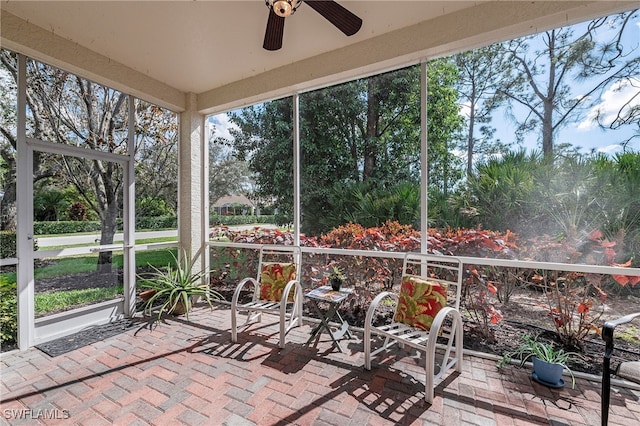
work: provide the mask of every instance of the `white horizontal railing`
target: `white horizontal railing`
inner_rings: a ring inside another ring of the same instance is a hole
[[[640,268],[630,268],[609,266],[547,262],[517,260],[493,258],[482,258],[463,256],[456,256],[466,265],[481,265],[544,270],[612,275],[640,276]],[[377,251],[369,250],[359,250],[328,248],[301,247],[302,253],[327,254],[346,256],[356,256],[390,258],[402,259],[404,256],[404,252]],[[259,249],[262,244],[219,242],[212,241],[208,244],[213,247],[228,247],[250,249]]]

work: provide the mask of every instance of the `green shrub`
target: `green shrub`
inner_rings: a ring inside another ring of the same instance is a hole
[[[37,235],[45,235],[68,234],[83,232],[100,232],[102,224],[98,221],[51,221],[49,222],[34,222],[34,233]],[[165,229],[173,229],[177,228],[177,217],[173,215],[168,216],[136,217],[136,230]],[[117,230],[122,231],[122,219],[117,219]]]
[[[0,345],[16,344],[17,334],[17,290],[15,282],[10,283],[5,276],[0,276]]]
[[[34,234],[37,235],[66,234],[84,232],[99,232],[101,227],[100,222],[98,221],[46,221],[42,222],[34,222]]]
[[[177,228],[177,217],[174,215],[168,215],[166,216],[160,216],[138,217],[136,219],[136,229],[139,230],[162,229],[173,229]]]
[[[0,231],[0,259],[13,258],[17,257],[16,234],[14,231]],[[33,240],[34,242],[34,250],[38,250],[37,240]]]
[[[16,257],[16,233],[12,231],[0,231],[0,258],[12,258]]]
[[[276,218],[272,215],[243,215],[229,216],[223,215],[211,214],[209,223],[213,226],[218,225],[232,226],[234,225],[257,224],[272,224],[277,223]]]

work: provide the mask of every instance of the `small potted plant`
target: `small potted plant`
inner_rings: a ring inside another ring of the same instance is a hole
[[[522,344],[512,352],[505,353],[503,357],[498,361],[497,366],[499,370],[506,364],[511,363],[513,359],[517,359],[521,367],[531,358],[533,366],[532,378],[539,383],[554,388],[559,388],[564,386],[564,382],[561,377],[565,369],[568,371],[572,379],[572,389],[575,385],[575,378],[572,371],[566,364],[571,360],[582,358],[580,354],[573,352],[568,352],[561,348],[557,350],[553,344],[539,341],[537,337],[533,337],[529,335],[524,335]]]
[[[148,265],[154,270],[150,275],[138,276],[141,281],[140,287],[155,291],[144,304],[144,313],[149,314],[157,309],[159,321],[163,313],[178,315],[185,314],[188,321],[188,314],[195,299],[201,298],[213,309],[212,301],[224,299],[221,294],[211,289],[208,283],[202,283],[207,271],[192,272],[197,257],[192,258],[183,250],[179,258],[171,252],[174,261],[163,269]]]
[[[335,291],[339,291],[341,287],[345,280],[345,277],[343,271],[339,266],[335,265],[331,265],[329,274],[328,278],[332,288]]]

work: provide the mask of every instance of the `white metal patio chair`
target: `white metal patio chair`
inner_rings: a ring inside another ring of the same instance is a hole
[[[453,256],[437,256],[414,253],[407,253],[404,258],[400,293],[384,292],[375,297],[368,310],[365,322],[364,339],[365,369],[371,370],[371,357],[397,344],[401,347],[408,346],[424,353],[426,379],[425,390],[425,401],[432,403],[434,396],[434,388],[441,380],[445,372],[452,368],[459,372],[462,372],[463,344],[463,325],[459,309],[463,274],[462,262]],[[375,311],[381,303],[387,303],[388,299],[395,300],[396,306],[394,314],[389,323],[381,325],[373,324]],[[384,338],[382,346],[372,351],[372,334]]]
[[[257,278],[249,277],[242,279],[234,291],[231,304],[231,328],[232,342],[236,343],[238,330],[237,315],[246,315],[246,320],[242,326],[255,322],[261,322],[263,313],[270,313],[278,315],[280,324],[279,331],[279,347],[284,348],[286,335],[292,328],[302,325],[302,316],[303,294],[299,278],[301,271],[301,249],[296,246],[272,245],[265,245],[260,248],[258,271]],[[242,304],[239,299],[244,289],[253,290],[251,301]]]

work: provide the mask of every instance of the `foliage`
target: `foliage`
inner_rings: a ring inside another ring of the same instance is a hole
[[[33,226],[35,235],[44,235],[67,234],[86,232],[100,232],[100,222],[96,221],[46,221],[44,222],[34,222]]]
[[[420,67],[415,66],[303,94],[300,98],[301,187],[302,229],[308,235],[316,235],[356,219],[366,226],[377,226],[389,219],[414,224],[418,222],[419,190],[399,187],[398,182],[406,182],[417,188],[420,174]],[[232,131],[234,158],[247,160],[256,177],[256,195],[261,198],[274,199],[278,212],[286,217],[281,223],[292,222],[293,200],[292,104],[291,99],[287,98],[245,108],[230,115],[232,121],[239,129]],[[457,157],[453,154],[452,135],[461,125],[457,104],[457,95],[452,86],[455,80],[455,67],[447,61],[432,61],[428,68],[430,117],[428,131],[430,143],[430,181],[436,187],[451,189],[457,184],[462,174],[456,171]],[[402,206],[400,201],[404,195],[410,195],[412,202]],[[358,200],[346,200],[344,193],[357,194]],[[348,209],[355,204],[358,210]]]
[[[0,231],[0,259],[11,258],[17,257],[16,234],[14,231]],[[33,246],[34,252],[38,250],[37,240],[33,239]]]
[[[330,229],[349,222],[361,224],[366,227],[374,227],[379,226],[388,221],[394,221],[403,224],[417,226],[420,221],[420,185],[416,182],[400,182],[388,188],[372,188],[369,183],[354,183],[345,186],[335,185],[328,195],[327,203],[331,208],[324,217],[314,213],[310,214],[310,221],[316,221],[320,224],[319,229]]]
[[[209,195],[210,205],[212,205],[220,198],[228,195],[239,194],[251,194],[253,187],[253,182],[248,163],[235,158],[228,147],[230,142],[223,138],[214,139],[209,141]]]
[[[527,154],[523,148],[517,151],[506,151],[503,156],[490,158],[485,162],[479,163],[474,174],[468,180],[468,203],[477,213],[476,219],[486,229],[504,231],[508,229],[515,230],[520,228],[521,223],[528,221],[535,217],[535,213],[538,209],[533,200],[534,190],[536,185],[535,174],[540,167],[545,167],[539,153],[535,152]]]
[[[44,187],[39,190],[35,190],[33,203],[34,207],[34,219],[40,221],[56,221],[60,219],[63,211],[67,210],[71,204],[63,192],[51,187]]]
[[[136,216],[136,230],[143,230],[166,229],[177,229],[177,217],[172,214],[171,215],[161,216]]]
[[[634,254],[640,253],[640,196],[640,152],[627,151],[616,155],[611,158],[603,155],[597,155],[593,157],[594,167],[599,189],[598,196],[601,200],[603,212],[602,217],[601,230],[608,240],[617,242],[617,249],[620,257],[624,259],[634,257]],[[640,257],[635,256],[635,265],[640,267]]]
[[[155,294],[144,304],[144,312],[149,315],[157,308],[159,321],[164,313],[173,313],[181,303],[184,308],[187,320],[193,297],[201,297],[213,310],[213,300],[222,300],[223,296],[211,288],[209,284],[203,282],[207,272],[206,268],[195,273],[193,268],[199,257],[191,257],[187,251],[183,250],[178,257],[171,252],[174,261],[162,269],[150,264],[154,273],[137,275],[141,281],[139,287],[155,290]]]
[[[552,320],[562,344],[567,347],[582,349],[582,341],[590,333],[600,333],[601,317],[604,311],[603,303],[606,299],[606,293],[601,289],[600,276],[593,274],[584,274],[572,272],[562,275],[556,271],[532,276],[532,281],[541,287],[545,295],[547,302],[548,313]]]
[[[519,151],[506,153],[500,158],[494,158],[477,165],[475,175],[469,179],[466,195],[458,201],[461,210],[474,211],[474,219],[488,229],[516,232],[522,240],[527,240],[538,243],[527,245],[524,257],[541,261],[595,264],[607,265],[614,261],[623,263],[630,259],[635,262],[634,254],[640,246],[640,201],[637,195],[640,190],[640,153],[628,152],[610,158],[601,155],[583,156],[574,154],[559,156],[552,162],[545,160],[540,154]],[[600,243],[594,243],[589,237],[599,232],[607,243],[616,245],[616,259],[608,259],[602,255],[605,251]]]
[[[513,351],[505,354],[497,363],[498,370],[502,368],[507,364],[511,362],[511,359],[518,359],[522,367],[530,358],[535,357],[543,361],[562,365],[570,374],[572,378],[572,389],[575,385],[575,378],[572,371],[567,365],[570,360],[581,358],[581,355],[575,352],[567,352],[562,348],[556,349],[552,343],[543,342],[538,340],[538,336],[522,335],[523,343]]]
[[[75,221],[87,221],[87,209],[85,204],[79,201],[72,204],[69,208],[68,216],[70,220]]]
[[[213,226],[231,226],[235,225],[258,224],[272,224],[276,222],[274,215],[225,215],[209,214],[209,223]]]
[[[491,126],[492,112],[501,105],[496,96],[497,91],[501,83],[495,76],[504,70],[509,64],[503,60],[504,50],[501,44],[496,44],[457,54],[453,57],[458,73],[456,84],[460,99],[460,104],[466,106],[460,110],[465,113],[465,128],[462,133],[459,148],[466,151],[466,173],[468,178],[472,175],[473,165],[478,159],[482,161],[489,155],[501,153],[508,150],[508,146],[500,141],[493,140],[495,128]]]
[[[4,276],[0,276],[0,346],[5,345],[10,345],[15,343],[17,339],[17,290],[15,282],[11,282]]]
[[[481,333],[487,338],[492,338],[490,324],[496,324],[503,319],[503,315],[495,306],[490,299],[491,295],[495,296],[497,293],[497,289],[493,282],[487,280],[480,275],[475,267],[471,266],[466,277],[463,281],[463,290],[461,304],[466,310]]]
[[[16,233],[13,231],[0,231],[0,259],[10,258],[14,258],[17,254],[16,239]]]
[[[462,131],[463,117],[459,114],[458,93],[455,87],[457,80],[457,69],[452,60],[444,59],[429,61],[427,71],[427,117],[427,133],[429,160],[427,165],[429,180],[429,191],[435,190],[440,193],[447,195],[456,190],[464,176],[463,161],[456,152],[455,135]]]
[[[330,282],[337,281],[343,282],[346,278],[344,274],[343,269],[339,266],[334,264],[329,266],[329,273],[328,278]]]
[[[484,258],[515,258],[519,251],[519,247],[517,243],[518,237],[513,233],[509,231],[502,233],[495,231],[484,230],[480,228],[470,229],[459,229],[447,228],[443,229],[429,228],[427,236],[428,248],[428,253],[439,254],[461,255]]]
[[[165,199],[158,197],[142,197],[136,200],[136,217],[154,217],[171,216],[175,217],[177,213],[175,209],[167,203]]]
[[[136,210],[140,207],[150,209],[146,211],[137,211],[136,214],[144,216],[170,216],[176,214],[178,205],[178,130],[178,114],[138,99],[135,102],[136,120],[135,146],[136,150],[135,163],[136,197]],[[153,206],[138,206],[139,200],[153,200]],[[162,200],[159,205],[157,200]]]

